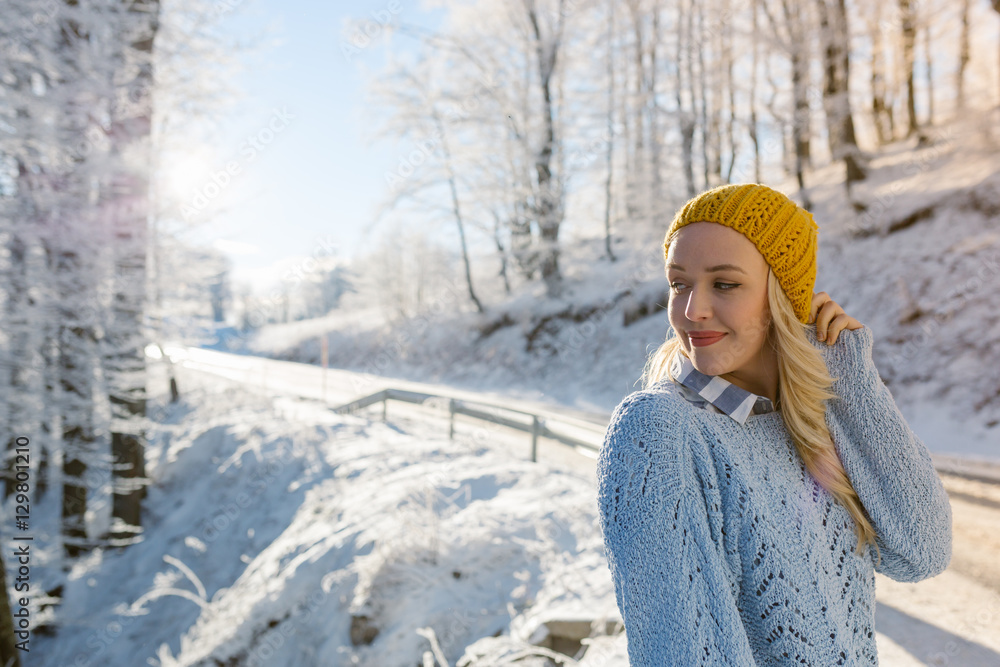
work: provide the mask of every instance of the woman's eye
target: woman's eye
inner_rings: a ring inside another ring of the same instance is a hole
[[[741,285],[737,283],[732,283],[716,282],[715,286],[723,291],[730,291]],[[681,288],[677,286],[683,287],[682,283],[673,282],[669,286],[673,289],[678,290]]]

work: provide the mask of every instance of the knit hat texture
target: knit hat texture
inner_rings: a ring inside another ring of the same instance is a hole
[[[789,299],[800,322],[808,323],[817,271],[818,227],[811,214],[782,193],[760,184],[735,184],[716,187],[692,198],[677,212],[665,236],[664,251],[665,259],[668,251],[667,239],[677,230],[689,224],[703,221],[719,223],[743,234],[756,246],[776,276],[781,287]]]

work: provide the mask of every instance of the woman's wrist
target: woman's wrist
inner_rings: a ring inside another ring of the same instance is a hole
[[[845,329],[840,331],[836,340],[832,345],[817,339],[815,325],[806,329],[807,337],[813,345],[820,349],[826,362],[830,375],[837,378],[849,378],[855,381],[861,380],[864,375],[874,373],[877,378],[877,372],[872,358],[873,342],[873,333],[870,327],[864,326],[858,329]]]

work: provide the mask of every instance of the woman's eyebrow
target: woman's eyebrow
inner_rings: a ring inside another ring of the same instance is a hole
[[[741,268],[732,264],[720,264],[706,269],[707,272],[711,272],[727,270],[731,270],[746,274],[746,272]],[[679,271],[686,271],[683,267],[675,263],[668,264],[668,268],[675,269]]]

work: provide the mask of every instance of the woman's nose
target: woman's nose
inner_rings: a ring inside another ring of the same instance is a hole
[[[688,293],[688,298],[685,315],[689,320],[694,321],[707,319],[712,315],[711,306],[711,300],[707,290],[692,287]]]

